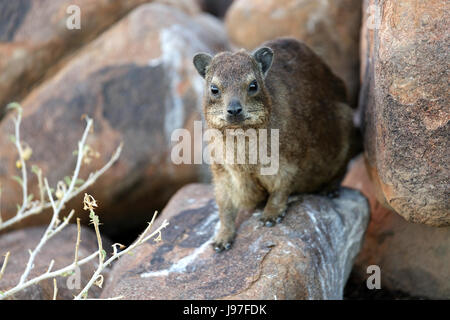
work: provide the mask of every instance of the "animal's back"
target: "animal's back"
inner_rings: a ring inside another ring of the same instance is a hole
[[[351,154],[351,142],[354,131],[352,120],[352,109],[347,105],[345,85],[315,53],[304,44],[293,38],[281,38],[263,43],[274,51],[274,61],[265,81],[272,100],[272,106],[271,127],[280,129],[280,155],[286,157],[290,163],[296,163],[299,168],[299,192],[311,192],[321,189],[334,179],[339,177],[345,170],[346,165]]]
[[[263,45],[271,48],[274,52],[274,57],[272,67],[265,80],[267,86],[272,96],[278,96],[281,94],[277,90],[282,84],[287,89],[290,97],[295,98],[300,96],[305,99],[313,98],[332,99],[340,102],[347,103],[347,99],[346,88],[344,82],[332,72],[330,68],[305,44],[293,38],[277,38],[277,39],[265,42]],[[317,83],[322,85],[318,88]]]

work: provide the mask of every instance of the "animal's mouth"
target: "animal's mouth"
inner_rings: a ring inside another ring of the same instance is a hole
[[[243,128],[243,129],[247,128],[251,125],[252,117],[248,115],[228,116],[223,115],[225,116],[222,116],[218,117],[219,123],[216,123],[217,128],[226,129],[239,129]]]
[[[226,122],[231,125],[238,125],[243,124],[244,121],[250,118],[251,117],[245,117],[244,115],[240,114],[238,115],[227,115],[226,118]]]

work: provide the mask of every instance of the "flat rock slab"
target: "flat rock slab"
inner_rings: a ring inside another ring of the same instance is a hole
[[[343,289],[357,254],[369,219],[368,201],[357,191],[342,188],[339,198],[332,199],[316,195],[304,195],[303,199],[291,202],[287,215],[283,222],[271,228],[261,226],[257,217],[260,213],[241,212],[238,217],[238,234],[231,250],[217,254],[210,245],[218,225],[218,209],[213,196],[213,189],[210,185],[191,184],[176,193],[158,219],[169,219],[170,226],[163,231],[161,244],[148,243],[136,249],[133,255],[126,255],[114,266],[102,295],[103,298],[122,295],[127,299],[342,299]]]

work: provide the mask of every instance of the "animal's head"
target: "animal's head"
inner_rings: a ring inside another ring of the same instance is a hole
[[[236,53],[222,52],[213,57],[205,53],[200,53],[194,56],[193,63],[200,75],[205,79],[206,87],[204,101],[204,109],[205,119],[211,128],[223,129],[228,128],[262,127],[266,124],[269,118],[271,106],[271,100],[265,85],[265,79],[273,62],[273,51],[267,47],[262,47],[250,54],[242,50]]]

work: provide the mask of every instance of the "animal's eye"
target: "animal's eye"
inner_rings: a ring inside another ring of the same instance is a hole
[[[212,84],[210,88],[211,92],[213,95],[217,95],[219,94],[219,90],[217,86],[213,84]]]
[[[257,91],[258,87],[257,81],[255,80],[251,82],[248,88],[248,91],[253,93]]]

